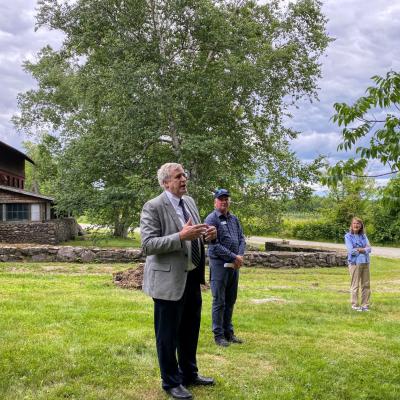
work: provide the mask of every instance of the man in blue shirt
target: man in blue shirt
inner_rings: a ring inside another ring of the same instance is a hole
[[[213,297],[212,310],[212,328],[216,344],[220,346],[226,347],[233,343],[243,343],[240,339],[235,336],[232,321],[233,308],[236,301],[240,268],[243,264],[243,258],[245,250],[245,239],[242,228],[237,217],[229,212],[230,202],[230,194],[228,190],[224,189],[218,189],[214,195],[214,204],[215,210],[207,216],[205,223],[216,227],[217,231],[217,239],[215,243],[210,243],[208,249],[210,272],[211,289]]]

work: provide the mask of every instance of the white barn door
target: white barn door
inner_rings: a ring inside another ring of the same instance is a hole
[[[32,204],[31,207],[31,220],[34,221],[39,221],[41,220],[40,211],[40,205],[38,204]]]

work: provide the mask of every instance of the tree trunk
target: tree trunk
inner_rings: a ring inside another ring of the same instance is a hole
[[[129,226],[126,226],[125,224],[118,221],[114,223],[114,229],[113,236],[116,237],[127,238]]]

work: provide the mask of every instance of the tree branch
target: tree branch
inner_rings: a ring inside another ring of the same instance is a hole
[[[377,119],[369,120],[362,117],[357,117],[357,119],[363,122],[368,123],[372,123],[374,124],[379,123],[383,123],[387,121],[383,120],[375,120]]]
[[[395,170],[397,171],[394,171],[382,174],[374,175],[365,175],[349,174],[345,173],[345,175],[354,177],[363,178],[373,178],[378,177],[385,176],[398,173],[400,170]]]

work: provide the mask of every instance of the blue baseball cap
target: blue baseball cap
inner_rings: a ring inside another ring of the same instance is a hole
[[[224,189],[220,188],[222,189],[217,189],[214,193],[214,198],[219,198],[223,196],[227,196],[230,197],[230,194],[228,190],[226,189]]]

